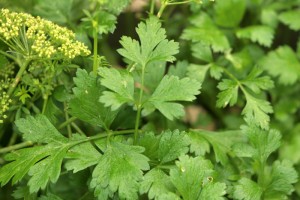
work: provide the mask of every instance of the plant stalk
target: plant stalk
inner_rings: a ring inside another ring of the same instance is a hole
[[[23,65],[21,65],[19,70],[14,80],[14,81],[9,89],[7,94],[11,97],[11,96],[15,90],[15,89],[20,81],[22,77],[22,76],[26,69],[29,64],[30,61],[26,60]]]
[[[93,70],[94,74],[97,74],[98,66],[99,65],[98,62],[98,23],[97,21],[93,21],[93,29],[94,27],[93,34],[93,43],[94,41],[93,50],[94,50],[93,53]]]
[[[1,150],[0,148],[0,154],[2,154],[15,150],[20,149],[24,147],[32,146],[34,144],[30,141],[25,141],[27,142],[24,142],[14,145],[2,148]]]
[[[135,125],[134,138],[134,143],[138,142],[137,141],[138,135],[139,124],[141,116],[142,104],[143,93],[144,85],[144,79],[145,69],[145,65],[144,67],[143,65],[142,70],[141,85],[140,90],[138,102],[136,105],[137,109],[137,113]]]

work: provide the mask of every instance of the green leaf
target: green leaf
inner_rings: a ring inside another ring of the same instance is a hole
[[[259,99],[253,96],[246,92],[245,93],[246,101],[246,105],[243,110],[242,113],[247,121],[251,121],[257,125],[264,129],[268,129],[270,120],[270,118],[268,115],[268,114],[273,113],[273,109],[269,102],[265,100],[261,99]]]
[[[247,178],[243,178],[239,180],[237,185],[234,186],[234,190],[233,195],[234,198],[240,200],[260,200],[263,193],[263,190],[258,184]]]
[[[102,78],[101,80],[101,84],[111,90],[112,91],[104,91],[102,96],[100,98],[100,102],[104,103],[106,107],[111,106],[112,111],[113,110],[117,110],[122,104],[127,103],[133,103],[134,101],[134,80],[131,74],[127,71],[123,70],[119,70],[112,68],[100,68],[99,70],[99,74]]]
[[[197,81],[192,79],[186,78],[180,79],[175,76],[170,76],[166,75],[162,80],[152,95],[144,105],[146,109],[153,108],[153,107],[157,109],[166,117],[171,120],[184,116],[184,110],[182,105],[178,103],[173,102],[180,101],[190,101],[194,100],[196,95],[200,93],[201,84]]]
[[[278,196],[282,196],[285,200],[287,197],[287,195],[289,195],[294,191],[294,187],[293,184],[295,184],[298,180],[298,176],[297,172],[293,167],[292,163],[286,160],[285,160],[281,162],[277,161],[272,165],[272,169],[269,182],[266,193],[266,198],[271,198],[269,199],[275,198]]]
[[[208,65],[203,65],[191,64],[190,66],[189,64],[188,70],[188,74],[187,72],[188,77],[191,77],[189,78],[194,79],[200,82],[201,83],[203,83],[207,72],[210,67],[209,63]]]
[[[188,62],[186,61],[178,61],[175,66],[173,65],[171,65],[168,71],[168,75],[170,75],[171,77],[171,75],[179,77],[181,79],[185,77],[186,77],[187,70],[188,66]]]
[[[61,114],[62,114],[62,112],[59,107],[55,104],[53,97],[49,97],[47,103],[45,110],[43,114],[48,118],[51,123],[56,124],[58,120],[57,119],[58,115]]]
[[[144,176],[144,179],[140,186],[140,192],[141,194],[148,193],[148,198],[151,199],[157,199],[161,198],[161,199],[165,198],[165,195],[167,195],[175,191],[174,189],[175,189],[171,181],[169,176],[164,172],[157,168],[155,168],[151,170]]]
[[[217,80],[219,80],[221,77],[224,70],[223,69],[223,68],[213,63],[211,63],[210,66],[210,76],[216,79]]]
[[[298,59],[294,51],[288,46],[282,46],[271,52],[262,60],[261,65],[267,70],[269,74],[275,77],[279,77],[279,81],[281,84],[288,85],[294,84],[299,78],[300,74],[300,64]]]
[[[272,152],[273,153],[276,149],[278,149],[280,145],[281,134],[277,131],[272,129],[273,130],[266,131],[259,128],[256,126],[253,125],[249,126],[243,126],[242,129],[243,133],[245,133],[248,137],[250,144],[253,148],[253,154],[252,159],[257,160],[261,163],[265,163],[268,158]]]
[[[192,19],[191,22],[193,26],[186,28],[183,33],[182,38],[194,42],[200,43],[205,46],[211,46],[214,52],[225,52],[225,51],[230,49],[230,45],[228,40],[224,33],[219,30],[214,24],[213,22],[207,14],[201,13],[201,14]]]
[[[12,196],[16,199],[21,199],[32,200],[36,200],[37,198],[37,194],[35,193],[30,193],[29,188],[28,186],[19,186],[13,191]]]
[[[235,143],[243,141],[244,139],[240,131],[232,131],[216,132],[212,132],[201,130],[197,131],[192,131],[188,134],[190,141],[191,145],[190,147],[190,151],[195,153],[195,155],[205,155],[205,154],[210,152],[210,145],[212,146],[216,159],[217,162],[221,162],[224,166],[228,163],[228,155],[227,155],[231,150],[232,145]]]
[[[144,23],[143,22],[139,23],[138,27],[136,30],[140,40],[140,43],[136,40],[126,36],[122,37],[120,42],[123,48],[118,50],[119,54],[133,62],[139,64],[144,67],[149,63],[155,61],[167,61],[171,62],[175,60],[174,55],[178,53],[178,43],[174,42],[173,40],[169,41],[166,38],[166,34],[165,30],[161,28],[161,24],[157,18],[152,16]]]
[[[294,10],[289,10],[282,13],[278,17],[281,22],[289,26],[292,30],[296,31],[300,30],[300,20],[299,22],[300,14],[300,9],[296,9]]]
[[[224,1],[216,1],[214,5],[214,11],[215,11],[214,15],[214,19],[217,25],[224,27],[232,28],[238,26],[241,21],[243,18],[246,8],[246,1],[244,0],[228,0]],[[233,7],[234,8],[234,12],[232,12]]]
[[[225,107],[229,104],[230,106],[234,106],[232,105],[236,104],[238,96],[238,91],[239,87],[236,81],[235,81],[228,79],[223,79],[218,85],[218,89],[222,91],[217,95],[218,100],[217,101],[217,107]]]
[[[207,62],[209,63],[213,62],[213,58],[211,49],[208,45],[204,45],[200,42],[198,43],[192,44],[192,49],[191,47],[192,53],[192,54],[194,57]]]
[[[73,90],[75,98],[71,99],[69,107],[72,115],[80,119],[93,125],[108,128],[111,124],[115,118],[118,112],[118,110],[113,111],[112,112],[110,108],[106,108],[103,103],[99,102],[99,98],[103,93],[104,88],[100,84],[98,80],[97,76],[92,73],[88,74],[86,70],[78,69],[76,75],[74,79],[76,86]]]
[[[38,115],[35,117],[30,116],[24,119],[20,119],[15,122],[17,127],[18,127],[19,131],[23,133],[23,138],[26,140],[34,142],[42,143],[46,143],[57,142],[57,143],[62,142],[67,142],[67,138],[66,138],[58,132],[58,131],[51,123],[47,118],[46,116],[42,115]]]
[[[178,191],[185,200],[194,200],[207,199],[209,194],[211,199],[219,200],[226,199],[222,196],[226,194],[225,190],[226,186],[224,183],[213,182],[212,174],[213,172],[213,167],[210,161],[204,159],[199,157],[192,158],[186,155],[179,157],[179,161],[176,162],[177,168],[170,170],[170,174],[171,180],[174,185]]]
[[[97,33],[98,34],[102,34],[113,33],[116,27],[117,20],[116,16],[104,11],[98,11],[92,14],[91,14],[87,11],[85,11],[87,17],[80,20],[84,21],[82,22],[82,26],[86,28],[90,36],[93,37],[93,33],[96,29]]]
[[[103,6],[110,12],[116,15],[118,15],[130,4],[131,0],[105,0],[105,4]]]
[[[89,167],[97,164],[100,160],[101,156],[100,152],[96,150],[94,146],[91,143],[87,142],[88,143],[83,143],[75,146],[68,150],[68,152],[65,158],[69,159],[68,160],[65,164],[65,168],[68,170],[73,170],[73,173],[83,170]],[[73,138],[82,139],[86,138],[79,135],[73,135]]]
[[[139,182],[142,182],[143,174],[142,170],[149,170],[148,158],[141,154],[144,150],[144,148],[139,146],[130,146],[117,142],[110,142],[110,145],[108,145],[106,150],[100,160],[98,164],[94,169],[90,186],[95,189],[94,193],[96,197],[100,200],[105,200],[113,197],[114,193],[118,192],[118,196],[122,199],[138,199],[137,193],[139,189]]]
[[[250,26],[245,28],[239,29],[236,33],[237,37],[240,38],[249,39],[253,42],[256,42],[261,45],[266,47],[270,47],[272,43],[274,36],[274,31],[271,27],[263,25],[256,25],[254,26]]]
[[[146,90],[151,93],[153,93],[153,92],[159,84],[165,74],[166,66],[166,64],[167,63],[159,61],[161,62],[151,62],[145,70],[144,83],[145,90]],[[141,83],[141,79],[140,72],[137,70],[135,70],[136,76],[134,77],[135,81]]]
[[[149,157],[152,161],[156,161],[161,164],[163,164],[174,160],[178,158],[179,156],[184,154],[188,152],[189,148],[188,149],[189,142],[187,136],[185,132],[181,132],[178,130],[174,130],[176,131],[165,131],[161,133],[162,134],[156,136],[152,133],[148,133],[140,139],[139,144],[140,145],[146,148],[144,154]]]
[[[55,0],[47,2],[42,0],[39,0],[35,6],[34,8],[34,12],[35,14],[52,21],[61,24],[67,24],[71,18],[72,17],[76,15],[70,15],[72,14],[71,12],[74,0],[65,0],[63,1],[59,0]]]
[[[37,199],[39,200],[62,200],[60,197],[48,192],[47,194],[42,196]]]
[[[0,170],[0,181],[3,186],[12,178],[12,184],[14,184],[22,179],[27,173],[31,176],[28,183],[31,193],[37,192],[40,188],[44,190],[49,180],[54,183],[58,180],[61,170],[61,164],[68,150],[69,149],[80,141],[75,139],[70,141],[59,133],[46,117],[42,115],[39,115],[35,117],[30,117],[16,121],[16,124],[19,130],[23,133],[23,137],[34,142],[47,143],[45,146],[33,146],[35,147],[21,149],[6,155],[5,159],[10,162],[2,167]]]
[[[270,89],[274,87],[274,83],[273,82],[270,78],[269,76],[260,76],[263,72],[262,70],[256,67],[254,67],[250,73],[245,79],[241,81],[241,83],[250,89],[255,93],[259,94],[261,91],[262,90],[266,90]]]

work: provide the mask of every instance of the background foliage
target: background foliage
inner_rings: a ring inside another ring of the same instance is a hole
[[[70,55],[55,55],[47,59],[31,57],[32,52],[19,48],[24,44],[35,45],[22,39],[9,43],[0,31],[0,121],[0,199],[180,199],[188,200],[205,199],[280,199],[300,199],[300,184],[298,177],[300,166],[299,84],[300,72],[300,0],[247,0],[183,1],[163,0],[140,3],[127,0],[51,0],[0,0],[0,7],[37,16],[69,29],[75,33],[74,41],[81,41],[91,52],[90,56],[83,46],[69,50]],[[81,48],[81,52],[74,59],[75,49]],[[2,13],[0,27],[4,26]],[[23,69],[22,76],[17,75]]]

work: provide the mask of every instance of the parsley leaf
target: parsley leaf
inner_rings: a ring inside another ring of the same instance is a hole
[[[136,40],[126,36],[122,37],[120,42],[123,47],[122,49],[118,49],[119,54],[131,61],[140,65],[144,67],[149,63],[153,61],[167,61],[171,62],[175,60],[175,58],[173,55],[178,53],[178,43],[174,42],[173,40],[169,41],[166,38],[166,34],[165,30],[161,28],[161,24],[157,18],[152,16],[144,23],[140,22],[136,30],[140,40],[140,43]]]
[[[192,19],[191,22],[194,25],[185,29],[182,36],[183,39],[190,40],[193,42],[201,43],[203,45],[211,46],[214,52],[223,52],[230,49],[230,45],[228,40],[224,33],[219,30],[214,24],[211,18],[207,15],[203,13],[201,13],[201,14]]]
[[[224,183],[213,182],[212,179],[213,167],[210,161],[204,159],[199,157],[192,158],[186,155],[179,157],[179,161],[176,162],[177,168],[170,170],[170,174],[171,180],[174,185],[183,198],[183,199],[188,200],[212,199],[220,200],[224,199],[223,195],[227,194],[225,190],[226,186]]]
[[[104,89],[101,86],[96,75],[92,73],[88,74],[86,70],[78,69],[76,75],[77,75],[74,79],[76,86],[73,90],[75,96],[70,102],[70,110],[72,115],[76,117],[93,125],[108,128],[115,118],[118,112],[118,110],[113,111],[112,112],[110,108],[106,108],[103,103],[99,102],[99,99],[102,94]]]
[[[251,152],[253,152],[252,158],[255,160],[259,160],[260,163],[265,163],[270,154],[274,152],[280,145],[281,134],[277,131],[272,129],[268,131],[263,130],[253,125],[249,125],[251,126],[244,126],[243,125],[242,130],[248,137],[249,141],[252,148]]]
[[[234,106],[232,105],[236,104],[238,96],[238,91],[239,87],[236,81],[235,81],[228,79],[223,79],[222,82],[219,83],[217,87],[222,91],[217,95],[218,100],[217,101],[217,107],[225,107],[229,104],[230,106]]]
[[[170,76],[166,75],[162,80],[150,98],[146,102],[144,106],[148,113],[155,110],[155,108],[159,110],[164,116],[171,120],[184,116],[184,110],[182,105],[178,103],[175,103],[175,101],[190,101],[194,100],[196,95],[200,93],[201,84],[197,81],[186,77],[187,78],[180,79],[175,76]]]
[[[299,19],[300,15],[300,9],[295,9],[297,10],[291,10],[281,13],[278,18],[279,18],[280,21],[285,24],[289,26],[292,30],[296,31],[300,30],[300,23]]]
[[[240,23],[243,18],[245,12],[246,6],[246,2],[243,0],[227,0],[225,1],[217,1],[214,5],[214,19],[217,25],[230,28],[235,27]],[[232,8],[234,8],[234,12],[232,12]]]
[[[14,184],[23,178],[28,173],[31,177],[28,183],[30,189],[30,193],[37,192],[40,188],[44,190],[49,180],[54,183],[58,180],[60,174],[62,161],[67,153],[68,149],[78,143],[78,140],[70,141],[59,133],[44,115],[38,115],[36,118],[30,117],[16,121],[16,124],[19,130],[24,134],[23,137],[34,142],[47,143],[45,146],[33,146],[35,147],[21,149],[6,155],[5,159],[12,162],[7,164],[0,169],[0,181],[2,185],[6,184],[12,177],[12,183]]]
[[[236,33],[237,37],[240,38],[250,39],[252,42],[256,42],[263,46],[270,47],[272,43],[274,36],[274,31],[271,27],[264,25],[253,25],[255,26],[250,26],[245,28],[239,29]]]
[[[149,199],[158,199],[163,197],[166,198],[165,194],[166,195],[172,195],[172,192],[176,191],[171,181],[169,176],[164,172],[157,168],[155,168],[151,170],[144,176],[144,179],[140,186],[140,194],[147,193],[148,191],[148,195]]]
[[[91,143],[87,142],[75,146],[68,150],[68,152],[65,158],[69,159],[68,160],[65,164],[65,168],[68,170],[73,170],[73,173],[75,173],[82,170],[94,165],[96,165],[99,161],[101,157],[101,156],[100,152],[96,150],[94,146]],[[74,137],[72,138],[82,139],[86,138],[81,136],[77,134],[72,136]]]
[[[127,103],[133,103],[134,101],[134,80],[131,74],[127,71],[123,70],[119,70],[112,68],[100,68],[99,70],[99,74],[102,78],[101,80],[101,84],[111,90],[112,91],[104,91],[102,96],[100,98],[100,102],[104,103],[106,107],[107,106],[111,106],[112,111],[113,110],[117,110],[122,104]]]
[[[241,83],[250,89],[255,93],[259,94],[261,91],[262,90],[266,90],[270,89],[274,87],[274,83],[270,78],[269,76],[264,76],[258,77],[264,72],[260,68],[254,67],[250,73],[245,79],[241,81]]]
[[[260,200],[263,192],[262,188],[255,182],[247,178],[243,178],[239,180],[237,185],[234,186],[234,190],[233,197],[239,200]]]
[[[118,191],[118,194],[121,199],[138,199],[137,193],[139,189],[139,182],[142,181],[143,175],[142,170],[149,170],[148,158],[141,154],[144,150],[144,148],[139,146],[131,146],[127,145],[117,142],[112,142],[107,147],[97,166],[94,169],[90,186],[95,189],[94,194],[99,199],[104,200],[113,197],[114,193]]]
[[[298,176],[297,172],[293,167],[292,163],[286,160],[282,161],[283,162],[278,161],[274,162],[270,176],[267,176],[271,178],[268,181],[268,185],[266,193],[266,198],[275,198],[279,196],[281,196],[282,200],[288,198],[286,196],[291,194],[294,190],[294,186],[292,184],[296,183],[298,180]]]
[[[140,137],[139,145],[145,147],[145,151],[144,154],[149,157],[152,161],[157,161],[161,164],[166,163],[172,161],[176,159],[181,155],[187,153],[189,148],[188,147],[189,143],[188,138],[185,132],[181,132],[178,130],[174,130],[176,131],[165,131],[160,134],[161,135],[156,136],[152,133],[149,133],[145,134],[141,139]]]
[[[262,60],[261,64],[268,72],[268,73],[275,77],[279,77],[279,81],[281,84],[288,85],[294,84],[299,78],[300,74],[300,64],[296,54],[295,53],[289,46],[282,46],[271,52]]]
[[[195,130],[188,133],[191,145],[190,146],[190,152],[194,152],[196,156],[202,155],[200,156],[202,156],[210,152],[210,145],[212,146],[216,159],[217,162],[221,162],[225,166],[228,162],[228,155],[227,155],[231,150],[231,146],[236,142],[240,142],[244,140],[243,136],[242,136],[240,131],[232,131],[216,132],[212,132],[201,130],[197,131]]]

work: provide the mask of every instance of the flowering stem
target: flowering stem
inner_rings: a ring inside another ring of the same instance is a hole
[[[9,89],[7,94],[9,95],[7,96],[11,96],[13,93],[16,87],[20,81],[24,72],[29,64],[30,61],[29,60],[25,60],[25,61],[21,66],[20,64],[20,68],[14,80],[14,81]]]

